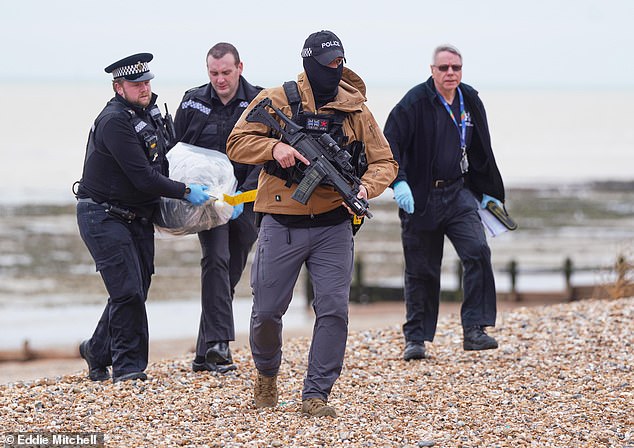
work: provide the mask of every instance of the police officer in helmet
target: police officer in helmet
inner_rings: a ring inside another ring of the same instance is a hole
[[[181,198],[195,205],[203,205],[209,198],[205,186],[194,184],[187,185],[168,178],[168,166],[165,153],[170,143],[170,137],[156,103],[157,95],[152,93],[150,80],[154,78],[147,65],[154,57],[149,53],[138,53],[122,59],[106,67],[105,71],[112,74],[115,95],[97,117],[90,131],[84,162],[82,178],[77,184],[77,218],[80,235],[91,254],[100,273],[109,296],[105,309],[91,338],[80,343],[80,353],[88,365],[90,380],[103,381],[111,378],[108,366],[112,366],[112,378],[114,382],[146,378],[145,370],[148,362],[148,326],[145,304],[154,268],[154,237],[153,216],[157,213],[160,197]]]

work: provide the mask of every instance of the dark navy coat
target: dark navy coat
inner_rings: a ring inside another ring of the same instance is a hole
[[[250,85],[241,75],[238,89],[235,96],[227,105],[223,105],[210,83],[191,89],[186,92],[176,113],[175,119],[176,139],[180,141],[204,148],[213,149],[226,154],[226,141],[235,124],[252,99],[256,97],[262,87]],[[239,163],[231,161],[238,184],[236,190],[247,191],[257,188],[258,177],[261,167]]]
[[[111,99],[95,121],[89,136],[82,178],[78,190],[77,198],[90,198],[97,202],[108,202],[136,212],[140,216],[151,217],[161,197],[183,198],[186,185],[168,178],[168,166],[165,157],[165,142],[156,122],[149,114],[150,108],[154,106],[157,97],[154,93],[150,105],[144,109],[132,105],[119,95]],[[151,151],[145,143],[142,136],[157,135],[157,146]],[[139,133],[135,130],[130,112],[131,110],[146,126]]]
[[[439,110],[433,102],[438,100],[433,80],[431,76],[427,81],[412,88],[399,102],[390,113],[385,126],[384,133],[389,142],[395,159],[399,165],[399,171],[394,183],[403,180],[410,184],[416,208],[415,214],[424,214],[433,182],[432,171],[437,154],[437,114]],[[463,93],[466,110],[470,112],[474,128],[471,143],[467,149],[469,164],[469,170],[465,177],[465,185],[479,198],[485,193],[504,202],[505,198],[504,185],[494,157],[485,109],[477,91],[469,85],[461,83],[459,87]]]

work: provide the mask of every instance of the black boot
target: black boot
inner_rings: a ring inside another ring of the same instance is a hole
[[[197,356],[192,363],[192,370],[195,372],[206,371],[213,372],[217,372],[223,374],[238,369],[234,363],[221,365],[213,363],[209,363],[204,359],[206,358],[201,356]]]
[[[113,377],[113,382],[116,383],[126,381],[132,381],[136,380],[145,381],[147,380],[147,375],[143,372],[129,372],[131,373],[124,374],[119,376]]]
[[[404,361],[416,360],[425,358],[425,349],[424,342],[419,342],[408,341],[406,344],[403,356]]]
[[[221,342],[216,342],[208,346],[205,357],[207,362],[211,363],[220,364],[231,364],[233,363],[231,354],[228,342],[220,341]]]
[[[93,381],[104,381],[109,379],[111,377],[106,366],[102,367],[96,365],[89,347],[90,340],[84,340],[79,347],[79,351],[82,358],[86,361],[88,366],[89,378]]]
[[[206,352],[204,362],[197,357],[192,364],[192,369],[195,371],[215,371],[221,373],[225,373],[231,371],[236,370],[236,366],[233,362],[228,342],[224,341],[220,341],[209,345]]]
[[[469,351],[493,349],[499,348],[496,340],[485,332],[484,326],[476,325],[464,327],[463,332],[464,337],[463,342],[463,349]]]

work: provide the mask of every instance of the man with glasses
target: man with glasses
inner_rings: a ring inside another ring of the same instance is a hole
[[[496,325],[496,292],[488,244],[477,212],[480,202],[485,205],[491,200],[501,206],[504,199],[504,185],[494,158],[484,105],[475,89],[461,82],[463,62],[460,52],[452,45],[441,45],[434,50],[430,78],[411,89],[389,114],[384,131],[399,167],[398,175],[392,186],[399,209],[405,262],[405,283],[406,319],[403,329],[406,344],[403,357],[406,361],[425,358],[425,341],[434,341],[439,309],[441,265],[445,234],[452,243],[463,265],[463,284],[464,296],[461,312],[463,331],[463,349],[468,350],[482,350],[498,348],[497,341],[486,333],[485,327]]]

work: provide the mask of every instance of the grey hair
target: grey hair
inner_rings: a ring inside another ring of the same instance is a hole
[[[462,62],[462,56],[460,52],[455,46],[448,44],[444,44],[436,47],[433,53],[432,60],[432,64],[434,64],[437,56],[440,52],[449,52],[458,56]]]

